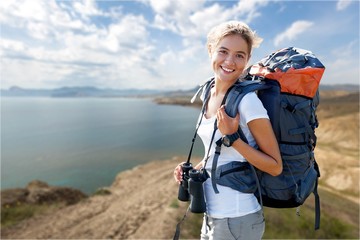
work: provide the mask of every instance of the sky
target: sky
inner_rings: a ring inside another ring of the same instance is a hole
[[[148,89],[169,90],[188,89],[196,87],[213,74],[206,48],[206,35],[213,26],[228,20],[239,20],[245,22],[264,39],[259,48],[255,48],[248,64],[253,64],[272,52],[282,48],[292,46],[312,51],[326,67],[321,84],[359,84],[359,0],[309,1],[245,0],[233,1],[183,0],[155,0],[111,1],[78,0],[69,1],[41,0],[1,0],[0,5],[0,16],[1,30],[0,55],[1,61],[0,72],[1,88],[6,89],[12,86],[27,88],[47,89],[68,86],[91,86],[101,88],[126,89]]]

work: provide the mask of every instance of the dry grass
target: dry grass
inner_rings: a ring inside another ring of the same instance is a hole
[[[317,113],[320,124],[316,132],[318,139],[318,144],[315,152],[317,160],[319,164],[322,175],[320,181],[323,186],[358,202],[359,200],[359,92],[351,93],[331,91],[321,94],[324,96],[320,103]]]

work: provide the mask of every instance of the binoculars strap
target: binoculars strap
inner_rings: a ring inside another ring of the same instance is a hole
[[[173,240],[178,240],[180,236],[180,232],[181,230],[180,228],[182,223],[186,218],[190,208],[190,204],[186,211],[183,217],[178,223],[176,226],[176,230],[174,235]]]
[[[197,135],[198,130],[201,124],[203,117],[205,113],[206,107],[206,105],[209,99],[210,94],[209,93],[206,97],[206,99],[204,99],[200,114],[195,131],[194,135],[192,139],[192,142],[188,156],[187,163],[190,163],[192,153],[194,145]]]

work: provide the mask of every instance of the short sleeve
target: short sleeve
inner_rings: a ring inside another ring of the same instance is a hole
[[[251,93],[246,94],[240,102],[238,109],[238,110],[240,114],[240,123],[242,126],[246,126],[249,122],[255,119],[257,119],[264,118],[269,119],[267,112],[262,103],[255,92],[251,92]]]

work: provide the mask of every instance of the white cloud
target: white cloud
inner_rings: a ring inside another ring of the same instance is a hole
[[[218,4],[214,4],[194,13],[193,15],[189,16],[189,18],[193,24],[194,26],[190,28],[185,25],[183,28],[184,35],[201,38],[202,37],[206,36],[207,32],[214,26],[220,23],[230,19],[232,18],[231,10],[227,9],[227,10]],[[191,29],[191,32],[190,30],[186,31],[186,28]]]
[[[3,51],[10,51],[21,52],[25,50],[25,47],[23,43],[19,41],[3,38],[1,40],[1,52],[3,55]]]
[[[169,30],[173,32],[182,36],[189,36],[189,30],[195,28],[194,24],[190,20],[190,16],[202,8],[205,1],[204,0],[196,1],[179,1],[157,0],[149,0],[148,3],[153,10],[156,16],[154,21],[153,26],[162,30]]]
[[[332,55],[339,56],[342,58],[345,58],[351,56],[355,56],[359,49],[359,40],[357,39],[358,40],[354,40],[343,46],[339,46],[338,48],[334,49],[331,51]]]
[[[177,29],[174,23],[169,21],[162,16],[158,14],[156,14],[154,19],[153,26],[161,30],[169,30],[173,32],[177,32]]]
[[[297,21],[293,23],[292,24],[288,29],[287,29],[283,32],[279,34],[275,37],[274,44],[277,47],[281,44],[286,41],[291,41],[295,39],[301,34],[310,28],[313,24],[313,22],[307,21]]]
[[[98,9],[95,1],[93,0],[84,0],[82,1],[75,1],[72,3],[75,11],[77,11],[82,17],[84,19],[88,20],[88,16],[100,15],[104,15],[104,13]]]
[[[338,0],[336,5],[336,9],[339,11],[345,10],[352,2],[351,0]]]
[[[19,27],[26,25],[26,21],[43,21],[46,17],[46,11],[42,5],[41,1],[33,0],[35,1],[25,0],[20,1],[2,1],[0,5],[0,17],[1,23],[12,26]],[[13,19],[16,18],[16,21]]]
[[[39,0],[23,0],[19,1],[8,1],[8,4],[1,4],[1,9],[2,14],[7,15],[11,15],[16,16],[22,19],[27,19],[39,21],[42,21],[46,19],[47,13],[46,9],[44,7],[45,3],[43,1]]]
[[[93,24],[87,24],[69,13],[66,9],[69,9],[61,1],[60,4],[53,0],[46,1],[42,0],[21,0],[19,1],[12,1],[11,4],[1,5],[0,14],[0,19],[4,25],[11,27],[16,28],[19,33],[28,35],[29,37],[41,40],[47,40],[51,41],[54,36],[61,36],[65,31],[80,30],[86,32],[91,32],[93,29]]]
[[[265,13],[260,11],[269,2],[259,0],[255,1],[245,0],[229,3],[206,1],[176,1],[142,0],[136,4],[146,3],[141,9],[152,12],[137,13],[138,9],[130,12],[120,1],[109,4],[99,1],[20,0],[15,3],[2,0],[0,10],[0,20],[4,26],[0,46],[2,65],[0,77],[3,88],[17,85],[25,87],[51,87],[83,85],[118,88],[143,88],[164,89],[193,87],[211,75],[211,68],[205,45],[206,34],[210,28],[221,22],[232,19],[247,21],[251,26],[251,21]],[[298,38],[300,33],[312,26],[312,22],[298,21],[277,37],[277,44]],[[337,59],[337,66],[343,65],[347,58],[333,54],[330,59]],[[23,6],[29,6],[30,2],[36,6],[30,6],[38,15],[34,16]],[[332,75],[337,72],[329,70]],[[332,68],[336,66],[326,63]]]
[[[92,85],[99,81],[104,81],[102,85],[106,85],[105,81],[115,82],[111,79],[107,79],[107,73],[115,68],[122,73],[129,72],[139,73],[140,66],[144,66],[143,71],[154,71],[146,64],[153,49],[147,28],[147,23],[143,16],[125,15],[121,14],[121,7],[116,7],[110,10],[110,15],[98,10],[94,1],[78,2],[73,2],[76,7],[60,2],[44,0],[35,2],[31,1],[22,1],[18,4],[2,5],[0,15],[4,25],[20,34],[17,38],[18,40],[2,37],[0,44],[0,51],[3,66],[1,76],[2,86],[20,85],[26,87],[36,86],[42,82],[44,87],[53,87],[59,85],[81,84],[81,81],[74,78],[88,79],[84,84]],[[110,24],[97,27],[89,18],[94,15],[100,15],[110,18]],[[24,8],[30,3],[34,3],[33,11],[41,13],[37,18],[30,17],[31,13]],[[116,80],[120,75],[111,75]],[[22,69],[21,75],[17,69]],[[8,13],[9,9],[14,11]],[[89,83],[90,79],[94,83]],[[116,12],[120,14],[115,16]]]
[[[122,6],[115,6],[106,12],[100,8],[101,2],[90,0],[67,2],[51,0],[22,0],[14,4],[3,5],[0,14],[0,18],[4,23],[23,35],[17,40],[10,40],[0,43],[0,51],[6,69],[2,75],[2,83],[8,86],[16,84],[27,87],[43,83],[45,87],[52,87],[58,85],[69,85],[78,84],[86,80],[83,84],[89,84],[89,80],[110,87],[133,87],[164,88],[179,86],[194,86],[193,75],[197,74],[200,79],[207,78],[210,70],[206,50],[203,41],[209,29],[216,24],[231,19],[256,15],[260,2],[242,1],[232,7],[225,7],[218,3],[208,2],[204,0],[196,1],[169,1],[155,0],[143,1],[154,10],[154,20],[150,25],[144,16],[131,14],[124,11]],[[165,50],[162,46],[154,47],[159,42],[151,37],[151,31],[154,27],[166,31],[170,31],[182,37],[182,45],[172,49],[169,44]],[[109,19],[108,23],[96,25],[93,19],[94,15]],[[23,69],[23,74],[14,73],[16,68]],[[33,4],[30,11],[25,7]],[[38,16],[31,16],[34,11]],[[30,75],[32,82],[28,81]]]
[[[161,55],[159,60],[156,64],[156,68],[161,74],[162,79],[153,80],[160,86],[161,89],[169,89],[190,88],[194,87],[207,79],[211,74],[210,62],[205,49],[202,44],[192,48],[186,49],[179,51],[170,50],[166,52]]]
[[[225,6],[215,2],[210,2],[207,6],[205,0],[197,1],[179,1],[157,0],[149,0],[148,4],[150,5],[156,14],[154,23],[154,27],[164,30],[166,29],[171,31],[184,37],[199,38],[203,38],[212,27],[224,21],[236,19],[245,21],[249,24],[252,20],[260,15],[259,9],[267,5],[269,1],[261,0],[242,0],[235,4],[231,7]]]
[[[235,14],[237,11],[239,15],[242,16],[246,16],[245,22],[249,23],[255,18],[261,15],[261,14],[259,11],[260,8],[265,6],[269,3],[268,2],[267,0],[241,0],[243,1],[239,1],[238,4],[235,9]]]
[[[322,83],[327,84],[343,84],[345,83],[360,84],[360,71],[359,67],[360,63],[359,54],[359,39],[350,42],[345,45],[340,46],[332,50],[329,55],[324,62],[326,68],[323,79]]]
[[[102,45],[108,49],[113,52],[117,52],[121,49],[127,48],[138,49],[142,48],[149,38],[149,34],[146,27],[146,23],[145,19],[141,16],[135,16],[130,15],[123,17],[120,22],[114,24],[110,24],[108,28],[108,32],[105,40]]]
[[[66,73],[63,66],[49,64],[44,62],[34,61],[30,61],[26,59],[19,59],[9,58],[2,62],[2,70],[1,83],[2,87],[8,86],[19,86],[29,88],[42,88],[51,86],[53,87],[58,85],[52,85],[62,79]],[[46,85],[50,80],[53,84]]]

